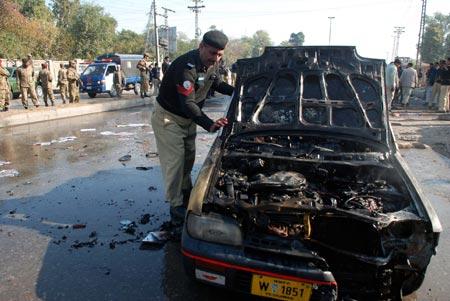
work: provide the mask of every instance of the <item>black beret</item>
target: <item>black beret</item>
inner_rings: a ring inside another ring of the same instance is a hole
[[[217,30],[212,30],[207,32],[206,32],[203,37],[203,42],[213,47],[221,50],[225,49],[227,42],[228,44],[228,39],[226,35],[222,32]]]

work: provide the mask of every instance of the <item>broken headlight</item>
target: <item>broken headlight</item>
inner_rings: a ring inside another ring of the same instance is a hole
[[[218,214],[198,215],[190,213],[187,218],[187,231],[193,238],[206,241],[237,246],[242,245],[242,233],[239,226],[235,220]]]

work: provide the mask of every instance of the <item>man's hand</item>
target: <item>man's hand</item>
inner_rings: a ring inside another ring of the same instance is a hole
[[[227,118],[223,117],[215,121],[213,125],[210,128],[209,132],[214,132],[221,128],[222,127],[228,124],[228,122]]]

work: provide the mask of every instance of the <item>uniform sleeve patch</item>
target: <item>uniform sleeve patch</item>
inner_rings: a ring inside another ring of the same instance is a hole
[[[177,85],[177,89],[178,93],[182,94],[182,95],[186,96],[190,95],[193,91],[194,89],[193,84],[189,81],[184,81],[182,85]]]

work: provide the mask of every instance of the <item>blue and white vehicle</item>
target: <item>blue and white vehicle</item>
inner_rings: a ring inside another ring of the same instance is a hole
[[[119,64],[125,75],[125,85],[124,90],[133,90],[137,94],[139,93],[140,85],[140,78],[139,71],[136,67],[137,63],[142,57],[142,55],[130,54],[122,54],[110,53],[97,57],[97,59],[86,68],[81,75],[82,87],[82,92],[87,92],[91,99],[100,93],[108,93],[112,97],[117,96],[113,81],[113,75],[116,70]]]

